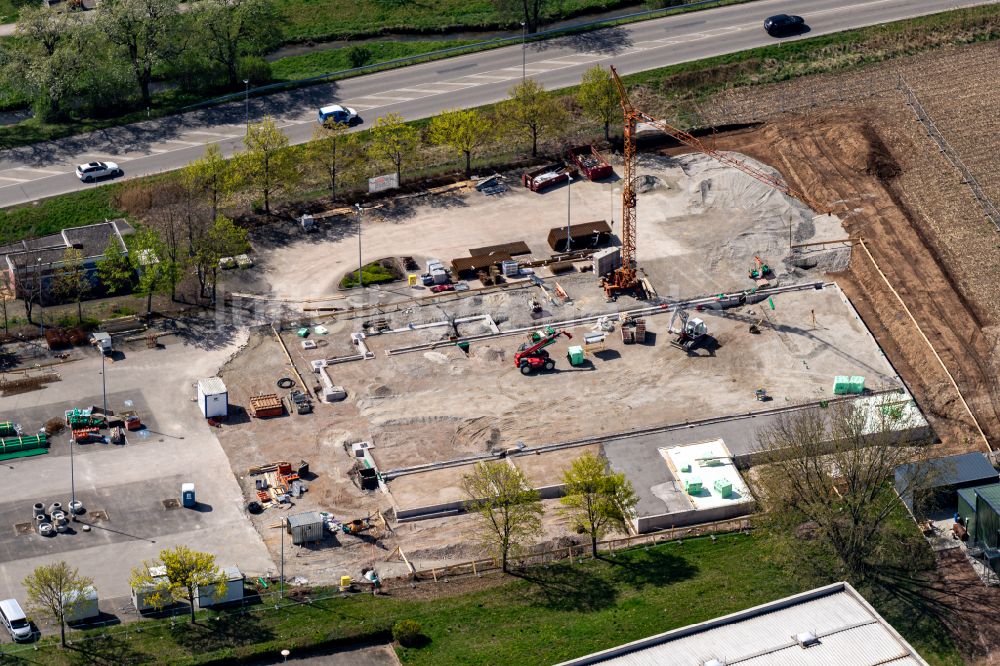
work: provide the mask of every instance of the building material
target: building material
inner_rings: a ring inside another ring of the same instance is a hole
[[[261,394],[250,398],[250,405],[249,412],[251,416],[258,418],[264,418],[280,416],[284,413],[284,406],[282,401],[277,394]]]
[[[555,163],[531,170],[522,174],[522,185],[534,192],[541,192],[559,183],[566,182],[569,178],[577,176],[577,169],[572,166],[568,166],[562,163]]]
[[[567,235],[571,240],[572,247],[578,249],[592,249],[606,246],[611,242],[612,236],[610,225],[605,220],[599,220],[584,223],[552,228],[548,231],[547,240],[550,247],[557,252],[567,251]]]
[[[575,164],[588,180],[593,181],[610,177],[613,173],[612,168],[601,154],[593,145],[572,147],[568,152],[568,158]]]

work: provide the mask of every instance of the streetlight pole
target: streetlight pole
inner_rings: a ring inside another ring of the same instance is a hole
[[[249,131],[249,79],[244,79],[245,89],[245,108],[246,128],[247,134]]]
[[[361,228],[362,216],[362,209],[360,204],[354,204],[357,212],[358,224],[358,245],[359,271],[358,280],[360,288],[364,287],[363,281],[362,260]]]
[[[279,592],[279,598],[283,598],[284,576],[284,548],[285,534],[287,527],[287,519],[282,516],[281,523],[281,546]]]
[[[41,257],[36,257],[36,279],[38,291],[39,316],[40,330],[41,336],[44,340],[44,314],[43,295]]]
[[[571,225],[571,185],[573,181],[572,175],[568,175],[567,186],[567,244],[566,251],[569,252],[572,250]]]
[[[522,85],[525,81],[526,59],[526,24],[523,20],[521,23],[522,31]]]

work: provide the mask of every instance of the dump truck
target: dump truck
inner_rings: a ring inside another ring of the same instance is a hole
[[[590,145],[572,147],[567,154],[569,159],[587,179],[593,181],[610,177],[614,171],[610,165],[597,150],[594,146]]]
[[[562,163],[553,163],[524,173],[522,176],[522,184],[533,192],[540,192],[559,183],[567,181],[571,177],[577,176],[577,169],[573,166],[568,166]]]

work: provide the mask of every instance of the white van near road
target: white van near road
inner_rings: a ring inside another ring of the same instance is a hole
[[[26,616],[19,604],[15,599],[7,599],[0,601],[0,620],[15,641],[21,642],[30,640],[34,633]]]

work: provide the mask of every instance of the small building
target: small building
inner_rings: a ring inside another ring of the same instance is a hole
[[[976,452],[929,459],[896,467],[894,475],[894,484],[896,491],[911,512],[923,513],[932,512],[937,509],[952,509],[958,499],[957,490],[1000,483],[1000,475],[983,453]]]
[[[163,595],[168,595],[168,593],[162,590],[168,583],[166,567],[162,566],[150,567],[149,572],[152,578],[152,582],[139,588],[133,587],[131,590],[131,599],[134,607],[139,613],[143,613],[156,610],[156,606],[150,600],[158,594]],[[163,605],[170,605],[171,601],[165,598]]]
[[[321,541],[323,538],[323,518],[319,512],[313,511],[311,512],[305,512],[289,516],[286,525],[287,531],[292,537],[292,544],[299,545],[310,542]]]
[[[65,621],[70,624],[74,623],[83,622],[98,617],[100,614],[98,595],[95,586],[89,586],[80,592],[68,592],[63,595],[63,606],[71,606],[65,616]]]
[[[244,597],[244,586],[245,576],[237,566],[223,568],[222,572],[225,582],[222,592],[214,585],[203,587],[199,586],[196,590],[196,602],[198,608],[205,608],[242,601]]]
[[[632,666],[662,664],[673,666],[724,666],[728,664],[752,664],[756,666],[783,666],[789,664],[871,666],[928,666],[926,662],[902,636],[848,583],[841,582],[819,588],[698,624],[687,626],[562,663],[557,666]]]
[[[226,386],[218,376],[199,380],[197,387],[199,407],[206,418],[225,418],[228,413],[228,394]]]
[[[997,550],[1000,546],[1000,483],[972,488],[962,488],[957,491],[958,496],[957,511],[968,531],[970,544],[979,548]],[[1000,552],[994,552],[993,557],[1000,561]],[[994,566],[994,571],[999,570],[1000,566]]]

